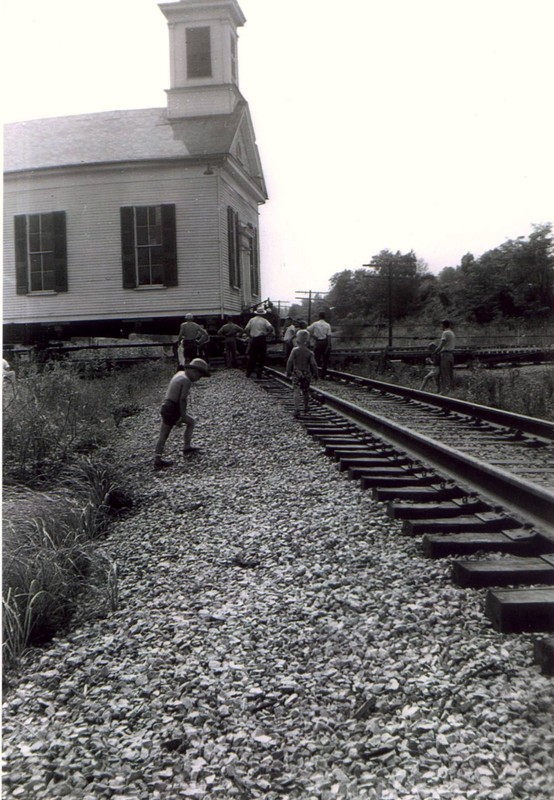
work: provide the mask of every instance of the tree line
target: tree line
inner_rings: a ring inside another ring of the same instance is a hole
[[[554,311],[554,236],[551,222],[534,226],[531,235],[509,240],[477,257],[468,252],[457,267],[445,267],[436,276],[430,273],[426,264],[412,251],[405,253],[384,250],[373,256],[369,264],[354,270],[346,269],[331,276],[331,292],[315,299],[310,310],[312,318],[320,309],[332,309],[333,321],[353,320],[379,323],[386,319],[395,321],[422,316],[435,319],[448,316],[462,322],[482,324],[497,321],[550,319]],[[306,316],[306,300],[300,306],[292,306],[290,316]]]

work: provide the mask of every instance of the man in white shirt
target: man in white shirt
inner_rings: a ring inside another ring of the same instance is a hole
[[[249,337],[248,359],[246,370],[246,376],[249,377],[255,369],[256,373],[258,379],[262,377],[262,371],[265,364],[267,349],[267,338],[270,334],[274,334],[274,328],[265,317],[265,309],[257,309],[255,316],[251,318],[244,328]]]
[[[449,320],[442,320],[442,326],[443,330],[439,344],[435,352],[435,355],[439,354],[440,358],[439,369],[439,383],[440,391],[443,392],[450,390],[453,384],[454,348],[455,350],[455,334],[451,329]]]
[[[307,327],[307,329],[315,343],[314,348],[314,353],[319,370],[320,377],[325,378],[331,347],[331,326],[326,320],[324,312],[320,312],[318,320]]]

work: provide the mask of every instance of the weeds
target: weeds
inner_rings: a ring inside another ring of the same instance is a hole
[[[518,368],[495,370],[479,367],[469,370],[455,370],[455,384],[450,395],[456,398],[481,405],[485,405],[511,412],[548,420],[554,420],[554,368],[547,366],[542,367]],[[356,372],[367,377],[397,385],[419,388],[425,369],[420,366],[394,364],[392,368],[383,371],[367,360]]]
[[[71,364],[53,363],[40,370],[35,366],[27,370],[25,375],[17,380],[12,391],[5,391],[3,398],[3,441],[4,481],[10,484],[22,484],[39,488],[49,485],[63,467],[77,454],[89,454],[108,444],[113,438],[122,419],[140,412],[141,408],[138,402],[146,384],[160,381],[161,364],[157,363],[116,374],[112,373],[93,379],[82,377]]]
[[[5,668],[14,667],[21,651],[28,645],[47,641],[69,621],[85,588],[90,590],[97,605],[113,612],[119,604],[117,565],[95,544],[98,537],[106,533],[112,515],[130,509],[132,501],[114,468],[105,458],[101,449],[115,434],[114,410],[123,407],[137,409],[137,401],[149,380],[159,382],[159,365],[93,380],[86,380],[62,364],[55,364],[40,372],[34,367],[3,397],[4,473],[8,486],[4,493],[3,511],[4,525],[2,570],[3,578],[3,655]],[[83,457],[83,450],[98,453]]]

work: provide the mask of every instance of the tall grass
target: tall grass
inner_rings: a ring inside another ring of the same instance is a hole
[[[39,488],[51,482],[59,472],[61,467],[79,453],[90,453],[111,442],[122,419],[140,412],[141,397],[149,383],[166,383],[166,370],[161,362],[91,379],[84,378],[70,365],[54,363],[43,368],[33,367],[3,392],[3,455],[4,479],[6,483],[31,485]]]
[[[3,392],[3,464],[4,468],[2,589],[3,621],[3,663],[6,668],[14,666],[21,651],[28,645],[47,641],[69,621],[85,588],[95,593],[98,611],[116,609],[118,601],[117,566],[98,545],[98,538],[106,533],[112,514],[130,508],[132,501],[106,447],[124,418],[140,411],[145,389],[150,384],[166,384],[167,366],[160,363],[88,380],[64,365],[56,364],[41,370],[32,367]]]
[[[529,416],[546,419],[554,420],[554,368],[543,367],[524,370],[516,368],[499,371],[493,371],[481,368],[457,373],[457,383],[454,394],[470,401]]]
[[[546,365],[541,367],[525,367],[505,369],[491,369],[480,367],[464,370],[455,369],[455,383],[448,395],[467,401],[533,417],[554,421],[554,367]],[[422,366],[396,364],[381,368],[372,361],[367,359],[362,363],[357,364],[345,362],[340,368],[374,379],[397,385],[419,388],[423,376],[427,370]],[[433,387],[428,387],[427,391],[433,391]]]
[[[104,596],[100,604],[113,608],[118,589],[112,585],[117,570],[104,553],[98,553],[95,539],[106,531],[110,510],[110,491],[117,489],[113,478],[108,478],[108,466],[88,460],[86,481],[77,481],[78,474],[75,470],[64,477],[59,488],[45,492],[22,487],[5,490],[3,508],[4,526],[2,571],[3,593],[3,656],[5,666],[12,666],[25,645],[46,642],[68,622],[76,608],[77,599],[87,581],[96,587],[103,586]],[[108,483],[111,490],[104,491]]]

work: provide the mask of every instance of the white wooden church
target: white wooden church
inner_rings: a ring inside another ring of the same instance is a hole
[[[119,111],[18,122],[5,126],[4,239],[4,342],[68,337],[73,335],[118,336],[133,332],[175,334],[186,311],[202,318],[213,329],[224,315],[236,316],[261,300],[260,274],[259,207],[268,198],[248,105],[238,89],[238,30],[246,21],[236,0],[180,0],[159,5],[169,26],[170,82],[166,108]]]

